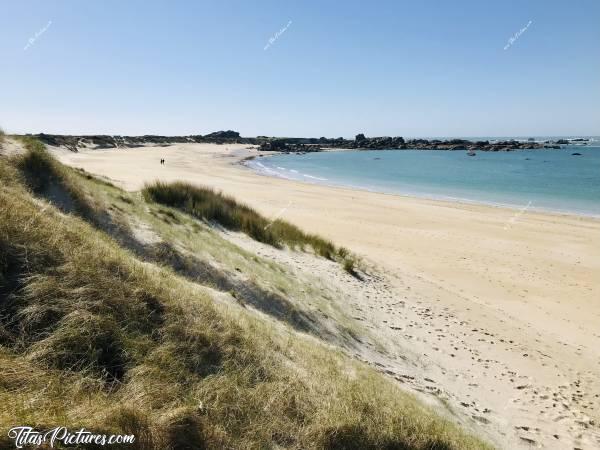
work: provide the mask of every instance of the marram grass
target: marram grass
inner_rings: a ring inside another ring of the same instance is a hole
[[[337,249],[333,243],[318,236],[304,232],[294,225],[282,220],[270,221],[248,206],[240,204],[232,198],[215,191],[210,188],[200,187],[184,182],[165,183],[161,182],[155,182],[145,186],[142,192],[144,197],[148,201],[155,202],[179,209],[199,219],[217,223],[227,229],[244,232],[257,241],[279,248],[285,245],[291,248],[310,248],[318,255],[333,260],[339,260],[344,263],[346,267],[354,267],[355,261],[346,249]]]
[[[287,327],[278,327],[236,304],[216,301],[212,290],[178,277],[168,270],[139,260],[81,215],[66,214],[33,195],[44,195],[43,187],[35,191],[27,181],[22,161],[0,157],[0,447],[12,447],[6,431],[13,426],[27,425],[42,429],[63,425],[69,428],[136,435],[136,449],[471,449],[488,448],[402,391],[397,384],[366,366]],[[68,169],[51,160],[52,180],[74,195],[73,201],[91,201],[84,196],[78,199],[76,180]],[[48,164],[26,164],[26,169],[48,170]]]

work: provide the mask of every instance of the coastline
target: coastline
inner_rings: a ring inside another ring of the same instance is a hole
[[[408,365],[401,359],[411,354],[409,375],[434,380],[436,388],[462,399],[467,415],[485,419],[474,419],[476,426],[486,427],[485,418],[501,425],[498,435],[512,436],[515,429],[538,442],[556,446],[552,433],[560,433],[562,446],[570,442],[586,448],[600,442],[596,425],[577,425],[587,418],[598,424],[600,413],[594,393],[600,392],[600,332],[596,329],[600,318],[598,273],[600,269],[600,223],[588,217],[530,211],[516,216],[515,209],[402,196],[262,176],[240,164],[243,159],[260,153],[243,145],[183,144],[174,146],[113,150],[87,150],[77,153],[57,148],[50,149],[62,162],[104,177],[129,191],[138,191],[147,181],[185,181],[213,187],[256,209],[266,217],[280,217],[309,232],[318,234],[358,254],[385,279],[390,291],[388,298],[371,294],[358,305],[348,305],[349,313],[358,317],[400,357],[403,372]],[[506,448],[519,448],[519,439],[507,441]],[[575,429],[585,437],[577,442],[567,436],[575,436]],[[574,405],[568,411],[560,406],[563,401]],[[339,290],[354,288],[340,285]]]
[[[140,190],[145,183],[159,179],[165,181],[183,180],[212,187],[235,197],[253,207],[268,218],[275,215],[291,201],[295,205],[287,209],[282,219],[291,221],[309,231],[321,234],[337,243],[351,247],[378,263],[389,258],[381,252],[393,253],[394,259],[402,255],[402,248],[387,243],[390,234],[394,236],[402,231],[419,236],[419,227],[433,227],[439,234],[454,235],[455,243],[449,238],[444,240],[444,246],[452,248],[452,254],[458,250],[459,242],[465,239],[470,243],[478,236],[482,239],[508,239],[507,246],[531,238],[549,243],[564,235],[573,237],[584,232],[591,243],[583,250],[599,269],[600,259],[591,250],[600,247],[600,233],[587,236],[587,233],[600,231],[599,220],[582,216],[529,211],[521,216],[506,234],[504,227],[516,213],[514,209],[475,204],[432,200],[415,197],[383,194],[343,187],[332,187],[259,175],[239,164],[242,158],[260,154],[246,145],[183,144],[167,147],[120,150],[94,150],[77,153],[62,149],[55,153],[62,162],[102,175],[129,191]],[[412,252],[426,254],[441,243],[421,239],[405,243],[415,247]],[[437,264],[429,263],[419,269],[436,271]],[[165,154],[168,163],[162,168],[156,161]],[[470,283],[468,274],[462,272],[461,277],[466,284]],[[572,269],[567,268],[555,276],[560,277]],[[564,240],[554,244],[559,248],[565,245]],[[371,236],[379,235],[375,246]],[[480,224],[474,230],[472,223]],[[523,255],[525,262],[530,257]],[[521,236],[515,234],[517,229]]]
[[[397,196],[403,198],[429,200],[439,202],[455,203],[469,205],[477,205],[486,207],[506,209],[514,212],[522,210],[525,207],[528,212],[535,212],[543,214],[562,216],[570,216],[586,218],[600,221],[600,214],[591,213],[580,211],[573,211],[532,206],[526,204],[522,205],[507,203],[503,203],[481,200],[469,199],[460,197],[438,196],[434,194],[422,193],[406,193],[373,189],[367,187],[340,183],[325,182],[317,177],[304,175],[309,179],[303,180],[285,176],[281,173],[277,172],[269,173],[269,168],[261,170],[251,166],[251,161],[256,161],[260,158],[280,155],[280,152],[264,151],[259,155],[254,155],[242,158],[238,161],[234,163],[243,167],[253,172],[259,176],[277,178],[285,180],[317,185],[334,188],[339,188],[360,191],[369,192],[382,195],[388,195]],[[344,152],[359,151],[355,149],[347,149],[330,148],[321,150],[324,152]],[[373,150],[359,150],[362,151],[375,151]]]

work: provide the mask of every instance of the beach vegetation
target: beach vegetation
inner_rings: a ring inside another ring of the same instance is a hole
[[[95,209],[86,195],[82,187],[76,180],[76,176],[72,170],[64,166],[54,159],[46,150],[44,144],[32,137],[19,137],[27,152],[15,157],[15,166],[22,175],[26,185],[37,195],[44,197],[66,212],[75,212],[91,220],[96,214]]]
[[[335,260],[337,251],[333,243],[316,235],[305,233],[294,225],[282,220],[270,221],[248,206],[239,203],[234,199],[210,188],[196,186],[186,182],[163,183],[159,181],[146,185],[142,191],[143,196],[147,201],[169,206],[185,212],[197,218],[211,223],[215,223],[229,230],[243,232],[260,242],[279,248],[285,245],[293,249],[309,247],[317,254],[328,259]]]
[[[13,426],[25,424],[42,431],[60,425],[76,431],[83,427],[96,433],[135,434],[135,449],[239,449],[262,448],[310,449],[483,449],[492,448],[434,412],[402,389],[398,383],[340,351],[273,318],[268,319],[238,302],[226,302],[213,287],[181,275],[169,266],[142,259],[94,221],[105,203],[94,197],[102,191],[121,199],[125,213],[153,209],[135,196],[60,164],[33,141],[25,141],[27,154],[0,160],[0,448],[15,446],[6,433]],[[256,255],[235,253],[231,244],[217,247],[242,268],[242,257],[263,271],[276,271],[276,265],[262,264]],[[170,224],[157,220],[165,231],[187,227],[185,215],[176,210]],[[196,242],[205,230],[199,227],[190,239]],[[77,206],[87,203],[92,219]],[[65,196],[75,209],[64,210]],[[60,188],[60,201],[51,193]]]
[[[353,257],[349,256],[348,256],[344,258],[343,263],[343,268],[346,272],[355,277],[358,278],[358,274],[356,271],[356,261]]]

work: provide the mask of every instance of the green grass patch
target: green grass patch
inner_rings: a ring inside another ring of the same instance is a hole
[[[335,260],[338,256],[337,250],[333,243],[315,235],[305,233],[297,227],[287,222],[280,220],[270,221],[248,206],[239,203],[231,197],[224,195],[209,188],[196,186],[183,182],[166,183],[156,182],[145,186],[142,192],[144,197],[148,201],[158,203],[179,209],[197,218],[210,222],[214,222],[229,230],[244,232],[257,241],[279,248],[286,245],[292,248],[298,248],[311,247],[315,253],[328,259]]]

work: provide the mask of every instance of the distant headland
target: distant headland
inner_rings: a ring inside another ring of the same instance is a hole
[[[219,131],[204,135],[172,136],[151,135],[135,136],[105,135],[61,135],[40,133],[33,136],[48,145],[63,147],[75,152],[82,148],[93,149],[130,148],[148,145],[169,145],[179,143],[195,143],[240,144],[257,145],[261,151],[293,152],[314,152],[333,149],[380,150],[388,149],[393,150],[411,149],[430,150],[500,151],[509,151],[523,149],[560,149],[561,145],[576,144],[585,145],[589,142],[587,138],[547,140],[540,142],[531,138],[526,140],[495,140],[441,139],[405,139],[401,137],[367,137],[363,134],[357,134],[354,139],[336,138],[304,138],[260,136],[254,137],[242,137],[238,131]]]

